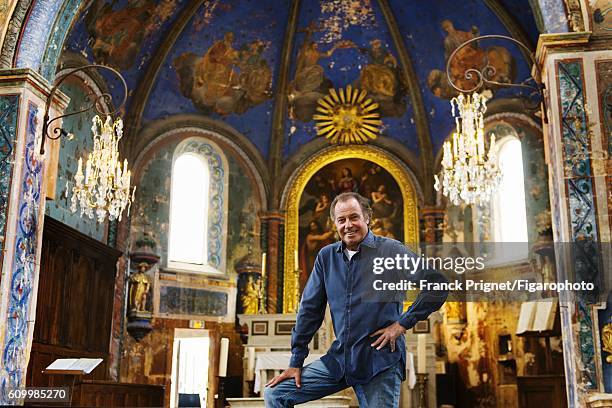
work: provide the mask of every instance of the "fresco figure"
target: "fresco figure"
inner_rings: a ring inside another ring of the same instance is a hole
[[[309,275],[313,268],[316,256],[321,248],[333,242],[334,232],[331,225],[327,225],[325,231],[317,221],[314,220],[309,223],[309,231],[300,249],[300,288],[304,288]]]
[[[237,75],[233,68],[238,59],[238,51],[233,48],[233,42],[234,36],[231,31],[225,34],[223,39],[216,42],[210,47],[203,57],[195,67],[195,75],[194,88],[199,92],[194,92],[194,97],[197,96],[204,105],[214,105],[215,101],[227,94],[228,90],[231,90],[232,86],[237,84]]]
[[[372,203],[373,217],[380,218],[386,218],[391,216],[393,212],[394,208],[394,204],[387,194],[385,185],[381,184],[376,191],[372,192],[370,197]]]
[[[173,61],[180,82],[181,92],[193,102],[196,107],[205,113],[217,113],[221,115],[240,114],[245,112],[252,107],[264,102],[271,97],[272,72],[267,62],[262,55],[267,45],[265,41],[257,40],[242,45],[238,50],[234,46],[234,32],[225,32],[223,39],[215,41],[201,58],[192,53],[183,53]]]
[[[115,2],[107,3],[97,0],[90,8],[85,21],[89,33],[93,56],[96,63],[108,65],[124,70],[131,68],[134,64],[139,51],[153,21],[156,8],[155,2],[150,0],[128,1],[127,7],[117,10],[112,10]]]
[[[290,83],[288,95],[290,106],[290,117],[305,122],[310,121],[316,109],[318,99],[324,96],[333,85],[330,80],[326,77],[323,67],[319,64],[319,59],[331,57],[337,49],[348,48],[354,47],[353,43],[349,41],[339,41],[334,44],[331,49],[324,51],[319,50],[318,45],[312,38],[312,33],[318,29],[315,24],[311,23],[307,28],[299,31],[306,32],[306,36],[299,50],[298,50],[295,75],[293,81]]]
[[[456,85],[464,89],[472,88],[477,83],[477,79],[465,79],[465,72],[470,68],[481,70],[488,64],[494,68],[495,72],[489,79],[497,82],[506,83],[512,82],[516,74],[515,60],[506,48],[499,46],[491,46],[483,49],[476,41],[459,50],[452,60],[450,66],[450,75]],[[457,30],[451,20],[443,20],[440,26],[447,34],[444,41],[445,66],[453,52],[463,43],[480,35],[478,28],[473,25],[470,32]],[[430,71],[427,81],[428,86],[433,94],[441,98],[450,99],[459,93],[451,86],[446,75],[446,65],[443,70],[437,69]],[[488,88],[494,90],[493,86]]]
[[[361,70],[359,79],[355,86],[368,92],[368,96],[375,102],[379,103],[379,110],[382,116],[394,116],[398,117],[404,114],[406,109],[406,105],[404,101],[405,91],[401,79],[401,75],[399,71],[397,61],[391,52],[383,47],[381,39],[375,39],[370,42],[370,49],[359,48],[364,53],[368,56],[369,63]]]
[[[341,169],[340,177],[337,181],[332,179],[331,181],[331,185],[336,195],[340,194],[344,192],[357,192],[358,190],[359,184],[356,178],[353,177],[351,169],[347,167]]]

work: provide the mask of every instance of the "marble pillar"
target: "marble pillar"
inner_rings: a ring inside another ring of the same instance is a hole
[[[610,364],[603,360],[600,338],[601,327],[597,311],[603,307],[610,288],[610,263],[605,250],[610,244],[609,201],[610,192],[602,153],[608,150],[605,133],[599,123],[606,120],[602,116],[602,101],[597,88],[603,85],[597,80],[596,69],[600,62],[612,59],[612,50],[602,50],[586,32],[540,36],[537,57],[543,71],[543,81],[546,86],[546,106],[549,122],[545,128],[546,159],[549,169],[549,181],[554,240],[557,244],[556,259],[559,280],[582,281],[594,283],[596,290],[589,294],[573,292],[560,299],[560,310],[568,403],[570,407],[586,407],[589,396],[604,389],[603,365]]]
[[[7,391],[12,388],[24,387],[36,316],[37,293],[44,217],[45,193],[45,173],[54,169],[47,169],[46,162],[57,163],[52,156],[58,150],[47,143],[45,157],[39,154],[45,106],[51,85],[37,73],[28,69],[0,71],[0,170],[0,246],[2,250],[0,258],[0,344],[1,348],[0,371],[0,405],[12,405],[20,402],[8,398]],[[61,114],[69,102],[63,93],[57,93],[51,105],[51,118]]]
[[[266,268],[267,273],[266,278],[267,313],[273,313],[282,312],[283,296],[282,292],[283,282],[283,274],[282,265],[284,265],[284,258],[283,254],[284,242],[281,240],[284,229],[284,216],[277,212],[268,212],[261,215],[262,231],[262,250],[267,253]]]

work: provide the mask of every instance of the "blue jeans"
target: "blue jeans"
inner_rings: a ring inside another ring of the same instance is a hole
[[[301,369],[301,388],[297,388],[294,379],[289,379],[282,382],[273,387],[266,387],[264,391],[265,408],[288,408],[305,402],[319,399],[325,396],[333,394],[349,387],[343,378],[338,382],[331,376],[326,366],[319,359]],[[399,407],[399,402],[401,379],[401,362],[378,374],[367,384],[354,385],[353,388],[357,396],[360,408]]]

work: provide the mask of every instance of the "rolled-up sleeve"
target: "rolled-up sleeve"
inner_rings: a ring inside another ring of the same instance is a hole
[[[410,329],[419,321],[424,320],[432,313],[440,309],[446,301],[449,293],[447,289],[435,290],[422,289],[416,299],[411,305],[406,312],[403,313],[398,320],[399,324],[405,328]],[[424,280],[430,283],[447,283],[448,279],[439,271],[432,269],[425,269],[421,268],[412,276],[412,280],[416,282]],[[402,244],[399,244],[398,252],[403,253],[407,253],[411,256],[418,256]]]
[[[309,355],[308,345],[316,332],[320,327],[324,318],[327,299],[323,274],[323,264],[320,252],[315,261],[314,267],[310,275],[303,291],[301,301],[299,305],[296,324],[292,330],[291,347],[292,354],[289,367],[302,368],[305,358]]]

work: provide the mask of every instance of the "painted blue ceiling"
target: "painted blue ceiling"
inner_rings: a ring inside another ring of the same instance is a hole
[[[181,113],[203,114],[225,122],[249,138],[264,157],[268,156],[274,100],[286,27],[292,2],[287,0],[208,0],[192,14],[162,64],[145,105],[141,124]],[[387,76],[391,84],[378,95],[384,105],[382,136],[395,139],[416,155],[420,155],[413,107],[409,95],[408,85],[400,63],[400,51],[394,42],[378,1],[370,0],[301,0],[288,74],[288,110],[285,123],[285,139],[282,152],[285,160],[316,136],[312,114],[313,102],[329,85],[338,88],[350,85],[373,89],[377,87],[365,73]],[[445,43],[452,44],[452,38],[467,38],[475,33],[509,35],[509,30],[487,5],[495,0],[438,0],[434,2],[387,0],[405,48],[415,70],[435,153],[452,127],[448,97],[436,84],[437,72],[445,69]],[[122,0],[111,2],[96,0],[80,14],[67,38],[64,49],[80,54],[90,61],[119,67],[132,93],[138,87],[156,52],[168,37],[172,25],[179,23],[179,17],[192,3],[186,0]],[[499,55],[509,75],[520,81],[529,75],[528,67],[518,49],[510,44],[493,41],[479,44],[475,54],[465,54],[472,59],[493,52]],[[497,0],[535,45],[538,33],[528,0]],[[451,21],[455,32],[451,34],[441,26],[445,20]],[[498,91],[497,96],[510,95],[510,91]],[[380,48],[375,52],[375,40],[379,40]],[[307,48],[315,42],[316,48]]]

